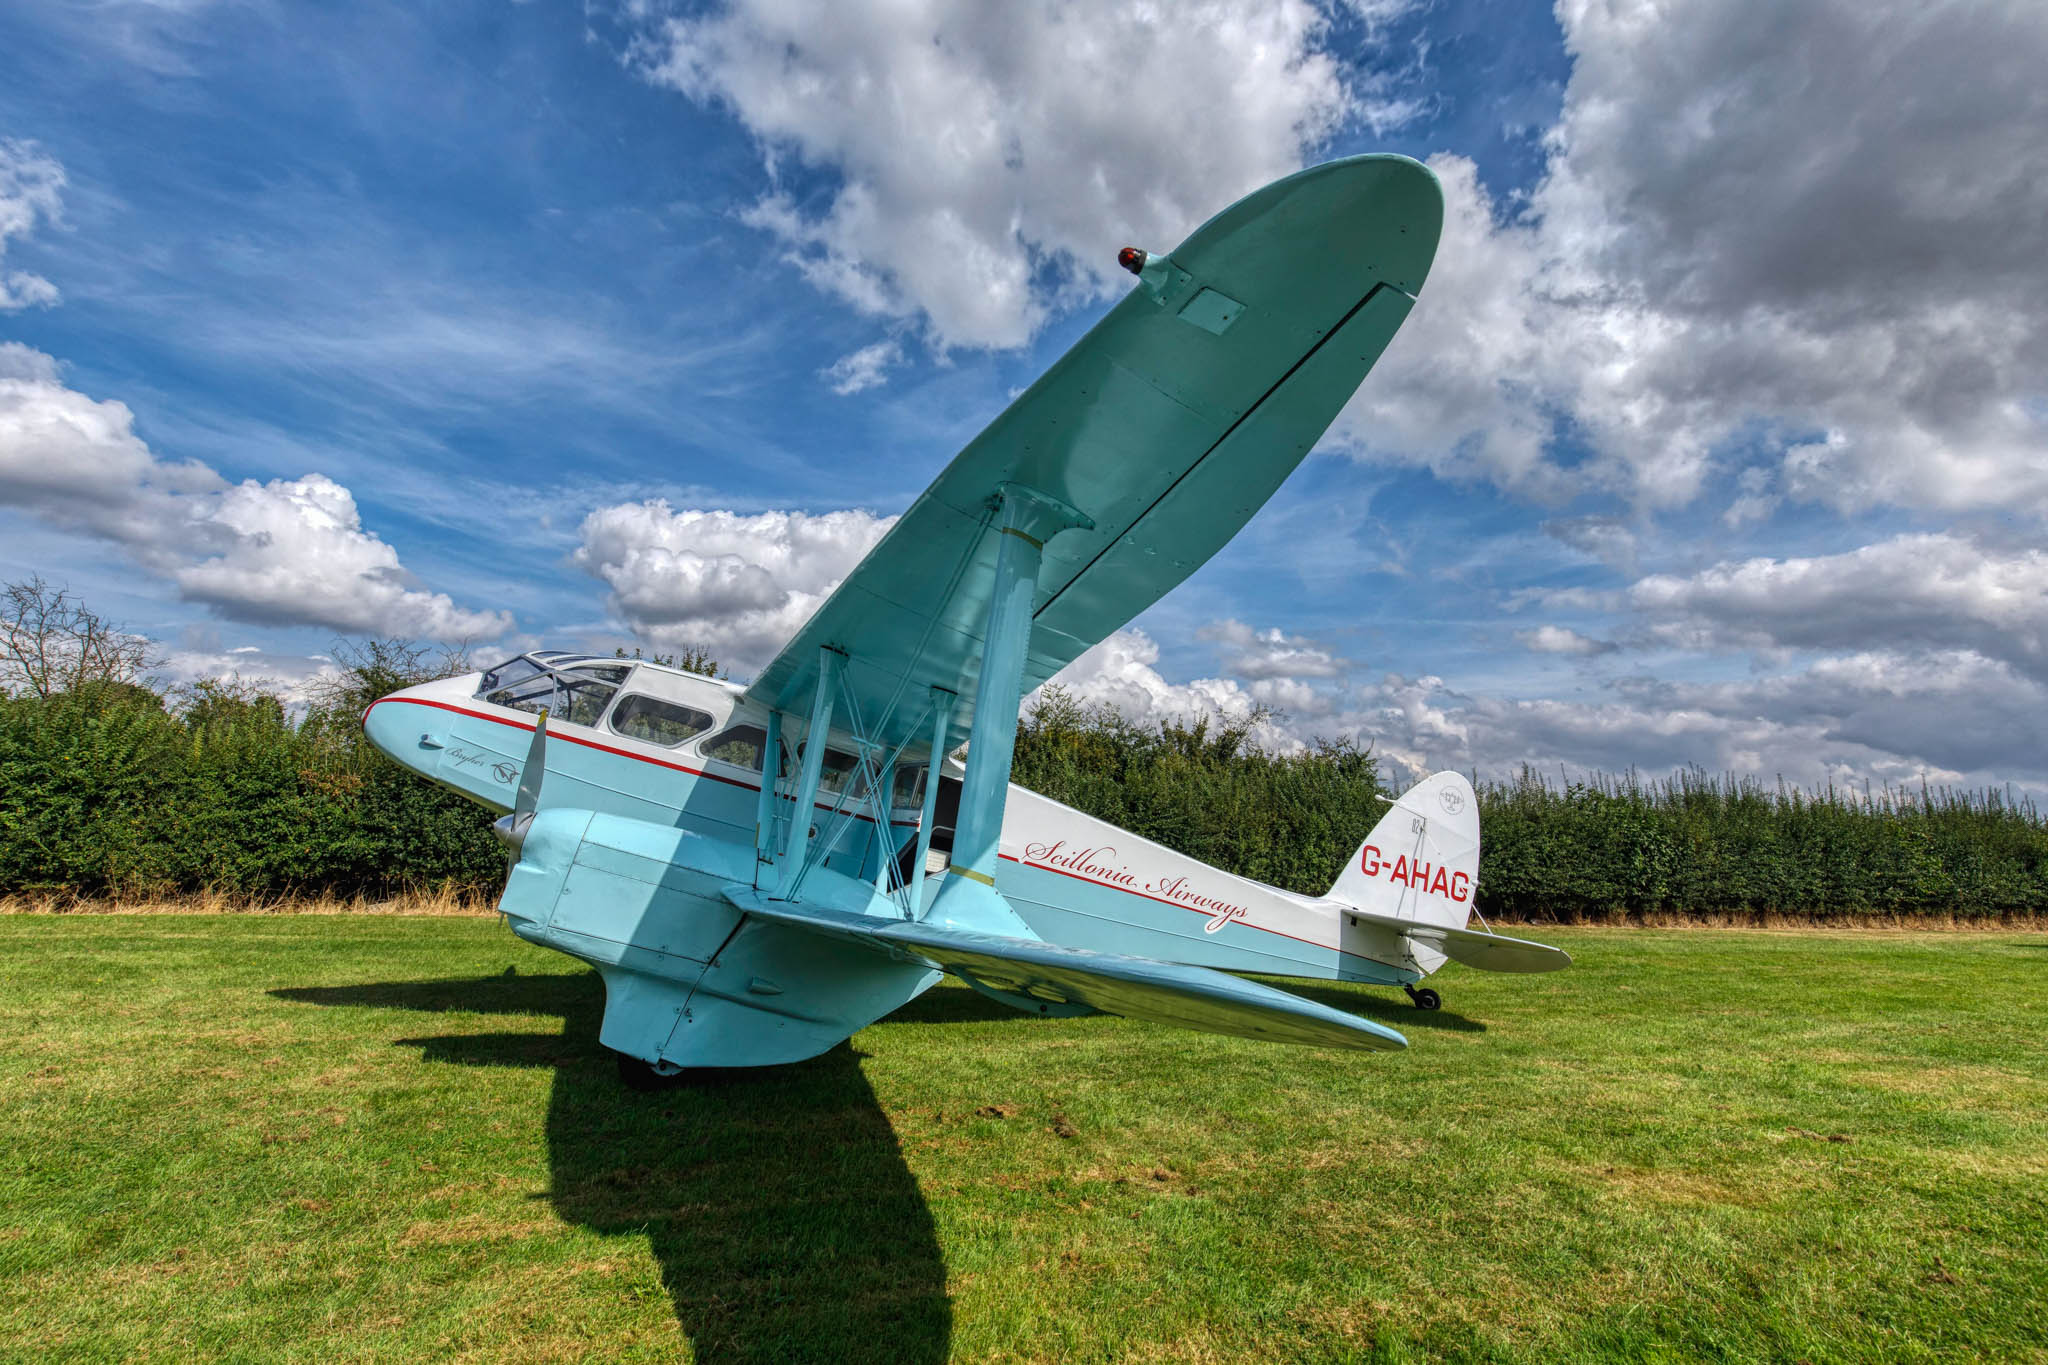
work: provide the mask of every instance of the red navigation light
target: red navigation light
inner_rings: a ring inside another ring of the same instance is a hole
[[[1117,258],[1118,264],[1123,268],[1134,275],[1140,274],[1148,260],[1147,252],[1134,247],[1125,247],[1119,251]]]

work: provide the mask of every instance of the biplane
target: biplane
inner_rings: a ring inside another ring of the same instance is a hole
[[[363,717],[370,740],[395,760],[495,810],[510,865],[500,907],[517,935],[593,965],[607,988],[601,1039],[636,1086],[696,1068],[786,1064],[820,1054],[950,975],[1003,1004],[1044,1017],[1103,1012],[1267,1040],[1382,1051],[1406,1046],[1396,1030],[1240,974],[1398,984],[1424,1009],[1440,1003],[1420,982],[1448,959],[1495,971],[1549,971],[1570,962],[1559,950],[1469,927],[1478,872],[1478,806],[1464,777],[1439,772],[1399,798],[1323,898],[1298,895],[1228,874],[1009,784],[1018,713],[1026,694],[1168,592],[1226,544],[1316,444],[1409,313],[1432,262],[1443,216],[1439,184],[1419,162],[1378,154],[1328,162],[1282,179],[1229,206],[1170,253],[1120,252],[1136,285],[952,461],[764,670],[744,687],[649,662],[545,651],[380,698]]]

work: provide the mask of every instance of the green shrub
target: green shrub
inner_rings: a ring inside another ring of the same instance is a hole
[[[0,698],[0,891],[69,892],[87,896],[155,894],[211,888],[265,896],[317,891],[381,894],[423,884],[495,882],[503,857],[477,807],[419,779],[374,752],[362,738],[354,716],[321,709],[294,725],[277,699],[225,682],[189,688],[175,709],[140,686],[102,685],[52,696]]]

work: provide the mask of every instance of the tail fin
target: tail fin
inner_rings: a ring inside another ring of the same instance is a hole
[[[1475,794],[1469,782],[1457,772],[1441,772],[1426,778],[1396,800],[1340,874],[1327,896],[1371,914],[1432,925],[1462,928],[1469,918],[1476,889],[1480,844],[1479,816]]]

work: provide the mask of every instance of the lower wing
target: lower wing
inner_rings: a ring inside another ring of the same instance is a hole
[[[1063,1006],[1076,1006],[1208,1032],[1307,1045],[1373,1050],[1399,1050],[1407,1045],[1401,1034],[1351,1014],[1217,971],[1059,946],[1045,942],[890,920],[766,898],[750,889],[733,888],[725,896],[737,908],[769,920],[865,946],[943,970],[988,993]]]

